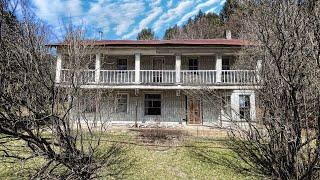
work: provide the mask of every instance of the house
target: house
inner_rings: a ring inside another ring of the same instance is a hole
[[[255,69],[237,69],[233,65],[237,60],[236,56],[239,51],[247,42],[243,40],[227,38],[228,39],[168,40],[100,40],[94,41],[94,47],[96,51],[88,56],[88,61],[92,61],[91,65],[82,70],[81,88],[94,95],[97,89],[116,93],[118,98],[115,112],[110,112],[110,104],[101,103],[100,110],[100,118],[105,121],[110,121],[116,123],[141,123],[158,122],[170,124],[221,125],[228,122],[229,117],[240,119],[247,118],[255,119],[256,110],[254,89],[256,84]],[[64,66],[65,56],[63,52],[64,44],[56,44],[57,49],[56,82],[57,86],[67,87],[71,80],[68,75],[71,70]],[[84,95],[83,105],[81,111],[86,114],[88,119],[94,118],[94,114],[97,110],[96,106],[84,105],[94,98]],[[201,92],[206,93],[212,90],[220,94],[222,101],[217,98],[208,101],[203,99],[204,94],[194,96],[187,92]],[[104,101],[103,97],[98,101]]]

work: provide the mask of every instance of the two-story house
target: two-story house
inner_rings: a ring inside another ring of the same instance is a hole
[[[97,89],[102,90],[112,90],[118,94],[117,110],[105,117],[105,121],[128,123],[137,123],[159,122],[183,124],[222,124],[229,119],[224,116],[226,109],[221,109],[221,102],[213,102],[203,101],[200,93],[198,97],[192,96],[185,92],[194,90],[195,92],[204,89],[222,93],[224,97],[223,106],[228,106],[234,110],[232,117],[240,119],[245,117],[256,118],[254,86],[256,81],[255,75],[256,69],[238,69],[232,66],[237,60],[236,56],[239,50],[247,43],[241,39],[227,39],[185,40],[100,40],[94,41],[94,47],[97,47],[97,51],[89,56],[88,60],[94,63],[83,71],[85,79],[80,87],[93,92]],[[68,67],[64,67],[63,43],[54,45],[57,49],[56,82],[57,86],[68,86]],[[90,113],[97,111],[95,107],[84,107],[84,111],[90,118]],[[103,120],[103,109],[109,114],[107,105],[101,106]],[[84,97],[86,102],[92,99]]]

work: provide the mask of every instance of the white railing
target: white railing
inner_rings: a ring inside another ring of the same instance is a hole
[[[166,84],[170,84],[175,83],[176,79],[176,75],[175,70],[141,70],[140,73],[140,82],[145,84],[148,83],[155,83]]]
[[[182,70],[181,73],[181,83],[184,84],[212,84],[216,83],[216,70]]]
[[[252,70],[224,70],[220,71],[214,70],[181,70],[180,78],[180,82],[176,82],[176,74],[175,70],[140,70],[140,84],[170,84],[193,85],[203,85],[226,84],[256,84],[256,79],[255,75],[256,71]],[[66,69],[62,69],[61,72],[60,82],[65,83],[70,82],[73,78],[73,83],[88,84],[96,83],[107,84],[135,84],[135,70],[100,70],[100,75],[99,82],[95,82],[95,70],[85,70],[77,71]],[[218,77],[217,73],[221,73],[221,81],[219,81]]]
[[[222,70],[221,78],[221,82],[227,84],[251,84],[256,83],[256,80],[255,75],[256,71],[252,70]]]
[[[61,72],[61,82],[63,83],[70,82],[73,78],[73,83],[78,82],[81,84],[84,84],[95,83],[95,70],[84,70],[76,71],[68,69],[62,69]]]
[[[100,70],[100,83],[120,84],[127,84],[134,83],[135,78],[135,71],[133,70]]]

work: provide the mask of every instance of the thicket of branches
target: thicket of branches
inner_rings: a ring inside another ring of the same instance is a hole
[[[126,158],[125,150],[122,146],[115,144],[101,150],[101,137],[104,131],[103,122],[97,129],[88,121],[79,121],[85,118],[86,114],[76,110],[79,105],[82,91],[78,80],[73,81],[72,85],[66,88],[56,87],[55,82],[55,67],[56,57],[52,57],[46,45],[47,41],[48,29],[39,21],[33,15],[24,1],[14,1],[0,0],[0,7],[0,84],[0,144],[1,160],[6,163],[27,162],[35,158],[41,162],[31,168],[25,167],[21,170],[22,174],[16,174],[16,176],[26,176],[32,179],[91,179],[99,176],[99,170],[104,168],[106,176],[123,177],[125,171],[130,165]],[[69,62],[73,71],[70,75],[76,79],[82,78],[78,71],[82,68],[81,62],[85,62],[85,53],[90,52],[91,48],[82,43],[83,37],[82,32],[75,29],[67,28],[66,42],[68,43],[67,49],[64,53],[70,58]],[[19,22],[14,14],[18,7],[21,14]],[[101,101],[97,97],[93,97],[96,103]],[[70,115],[71,110],[76,114]]]
[[[320,2],[315,0],[303,1],[294,0],[284,1],[274,1],[270,0],[252,1],[242,1],[244,15],[241,21],[243,28],[242,37],[251,41],[254,45],[244,48],[240,59],[240,67],[256,66],[258,60],[262,60],[261,69],[258,74],[261,79],[258,86],[255,90],[258,113],[256,119],[245,119],[248,126],[244,127],[235,125],[230,131],[231,142],[230,147],[250,166],[250,170],[261,175],[279,179],[318,179],[320,171],[320,96],[320,63],[319,59],[320,41]]]

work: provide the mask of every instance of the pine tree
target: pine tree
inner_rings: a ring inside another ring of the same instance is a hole
[[[139,32],[137,36],[137,40],[152,40],[156,39],[155,34],[150,28],[145,28],[143,29]]]

